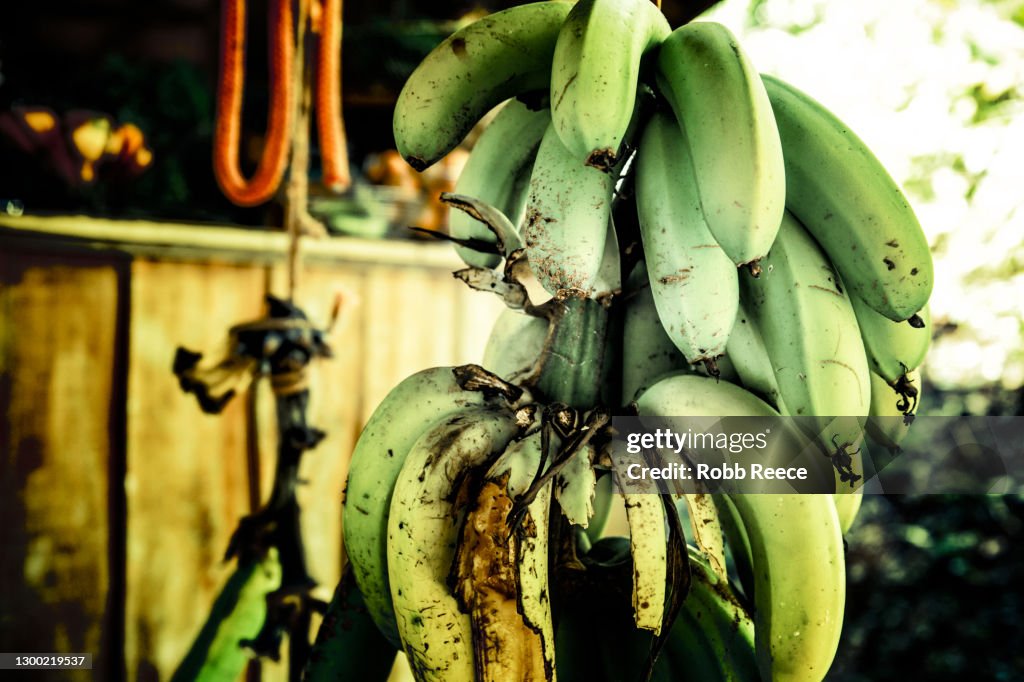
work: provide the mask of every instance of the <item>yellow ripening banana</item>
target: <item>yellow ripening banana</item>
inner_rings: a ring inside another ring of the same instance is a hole
[[[565,148],[552,124],[545,133],[538,150],[531,178],[524,223],[521,229],[531,270],[546,290],[554,296],[577,295],[591,295],[601,270],[610,219],[613,179],[610,175],[583,165]]]
[[[757,278],[741,272],[741,288],[745,306],[761,333],[783,401],[790,415],[797,417],[817,417],[814,428],[824,448],[830,451],[840,444],[854,444],[862,438],[861,426],[868,413],[871,393],[867,360],[856,317],[849,298],[827,257],[799,222],[787,211],[769,255],[762,262],[763,273]]]
[[[515,592],[511,610],[505,621],[510,623],[506,628],[500,623],[492,629],[503,646],[496,652],[499,664],[493,668],[506,673],[491,677],[498,682],[509,680],[554,680],[555,638],[548,575],[549,518],[553,485],[549,483],[541,489],[534,500],[527,508],[528,513],[515,543]],[[542,461],[542,433],[538,430],[510,444],[488,472],[487,480],[500,480],[504,475],[507,494],[513,501],[528,490]],[[518,642],[508,634],[517,632],[521,635]]]
[[[520,224],[525,206],[525,193],[518,187],[520,176],[532,166],[540,141],[550,122],[550,115],[547,109],[533,111],[517,100],[511,98],[502,108],[478,138],[455,185],[454,193],[476,198],[500,210],[516,227]],[[462,211],[450,211],[449,216],[449,234],[458,239],[472,238],[494,243],[496,238],[486,225]],[[455,251],[466,264],[473,267],[492,268],[498,265],[501,259],[500,255],[483,253],[456,244]]]
[[[568,522],[587,530],[594,512],[594,506],[597,483],[596,472],[593,467],[594,449],[592,444],[588,443],[575,453],[555,478],[555,486],[554,495],[560,509]],[[552,436],[552,447],[557,449],[560,439]]]
[[[504,682],[509,679],[530,682],[548,682],[553,679],[555,667],[555,635],[547,579],[548,553],[548,516],[551,500],[551,483],[545,485],[530,505],[521,525],[515,529],[509,525],[509,515],[515,498],[529,488],[541,463],[542,434],[538,431],[510,444],[494,463],[478,486],[461,529],[459,543],[449,581],[460,604],[469,615],[473,640],[473,656],[477,682]]]
[[[658,378],[668,373],[689,369],[689,364],[667,334],[659,318],[651,289],[648,282],[646,265],[642,260],[635,267],[629,278],[623,316],[623,334],[621,358],[622,370],[622,388],[621,399],[624,404],[631,402],[640,390],[649,386]]]
[[[929,306],[925,305],[918,313],[913,325],[907,322],[897,323],[876,312],[856,296],[851,297],[865,346],[871,371],[882,377],[899,392],[906,382],[906,373],[919,367],[923,361],[931,342],[932,328]]]
[[[478,408],[462,411],[430,428],[414,444],[405,461],[395,485],[388,518],[387,567],[395,616],[402,645],[417,681],[470,682],[476,678],[470,617],[462,612],[448,585],[464,510],[455,508],[456,492],[470,469],[485,465],[503,451],[520,429],[515,417],[507,408]]]
[[[501,312],[493,327],[484,349],[482,365],[490,371],[508,381],[515,382],[530,374],[535,368],[549,331],[549,321],[542,317],[532,316],[517,310],[507,309]]]
[[[900,452],[900,444],[907,434],[913,420],[904,418],[915,414],[920,402],[921,379],[919,370],[911,370],[906,376],[908,385],[917,389],[917,401],[908,405],[905,398],[897,394],[884,378],[872,372],[871,377],[872,399],[870,413],[866,426],[866,434],[876,444],[887,449],[892,453]]]
[[[659,317],[668,335],[690,364],[703,363],[715,374],[715,358],[723,354],[738,311],[739,289],[737,269],[710,231],[694,178],[694,167],[685,133],[669,114],[655,113],[644,130],[638,151],[636,177],[636,203],[650,286]]]
[[[755,494],[729,496],[736,508],[749,538],[754,572],[755,638],[758,665],[763,679],[779,682],[819,682],[825,678],[837,650],[843,623],[846,581],[842,534],[836,509],[830,496],[812,494],[794,495]]]
[[[860,297],[873,309],[894,321],[906,320],[923,308],[927,302],[933,286],[933,264],[927,241],[913,210],[898,186],[867,146],[841,121],[818,102],[780,79],[764,76],[764,81],[774,112],[785,156],[786,172],[786,206],[809,230],[827,253],[851,293]]]
[[[552,63],[550,95],[554,125],[561,140],[577,161],[607,171],[616,164],[621,146],[634,113],[634,104],[644,55],[668,36],[671,29],[665,17],[655,5],[647,0],[581,0],[573,6],[559,32]]]
[[[393,129],[397,150],[415,170],[424,170],[456,147],[482,116],[499,103],[525,92],[548,89],[551,71],[551,61],[558,33],[571,7],[567,2],[545,1],[517,6],[486,16],[452,34],[427,55],[406,81],[397,100],[393,122]]]
[[[738,265],[753,263],[764,257],[774,241],[786,200],[786,181],[782,149],[769,98],[758,74],[728,28],[714,22],[694,22],[676,29],[663,43],[658,56],[657,83],[686,133],[707,225],[727,255]]]
[[[821,682],[834,658],[841,632],[845,597],[845,570],[842,536],[837,514],[831,494],[766,494],[728,494],[747,535],[754,577],[755,641],[758,664],[762,679],[777,682]],[[664,378],[639,396],[635,403],[640,416],[703,416],[776,417],[780,415],[766,403],[740,387],[706,377],[682,374]],[[775,443],[784,450],[800,447],[799,440]]]
[[[648,479],[630,481],[627,486],[621,475],[624,468],[621,464],[612,468],[618,486],[623,492],[623,502],[630,534],[629,538],[632,561],[632,600],[635,626],[639,629],[650,631],[657,635],[661,632],[665,612],[668,572],[668,527],[663,503],[656,482]]]
[[[692,538],[697,548],[692,548],[716,575],[724,581],[728,579],[722,524],[712,494],[700,493],[673,493],[672,495],[679,517],[685,515],[688,519]]]
[[[633,561],[633,597],[634,619],[637,628],[650,631],[657,635],[661,632],[664,615],[668,573],[667,560],[667,529],[664,506],[660,496],[654,490],[643,493],[624,493],[623,498],[630,535],[630,544]]]
[[[487,401],[483,392],[463,390],[452,367],[437,367],[420,371],[399,383],[378,406],[362,431],[352,453],[343,510],[344,546],[367,609],[383,633],[394,643],[398,644],[398,634],[393,613],[387,567],[387,522],[393,488],[407,455],[415,442],[432,424],[463,410],[484,405]]]

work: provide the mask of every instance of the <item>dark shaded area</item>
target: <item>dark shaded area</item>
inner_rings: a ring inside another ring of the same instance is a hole
[[[921,496],[866,496],[860,515],[847,537],[847,609],[842,642],[829,681],[854,682],[985,680],[1024,680],[1024,499],[1021,495]],[[1024,415],[1024,391],[1008,392],[991,387],[972,392],[938,392],[933,385],[924,385],[924,414],[966,415],[968,403],[985,402],[985,415]]]
[[[275,223],[268,207],[243,209],[230,205],[215,185],[211,163],[220,13],[220,0],[153,0],[143,3],[130,0],[57,0],[45,3],[8,3],[0,21],[0,112],[15,106],[47,106],[59,115],[73,109],[106,113],[119,124],[133,123],[143,130],[154,164],[135,181],[104,181],[74,189],[59,181],[43,155],[27,157],[0,141],[0,201],[15,200],[31,213],[80,212],[101,216],[262,225]],[[393,102],[403,82],[423,56],[454,29],[453,21],[469,12],[494,11],[521,4],[504,0],[445,0],[434,2],[350,0],[345,3],[343,70],[344,104],[353,166],[358,169],[367,155],[393,147],[391,132]],[[241,152],[243,171],[252,172],[265,127],[267,98],[266,0],[249,1],[247,71]],[[663,9],[673,25],[680,25],[713,4],[715,0],[694,2],[666,2]],[[311,180],[319,179],[319,153],[314,135],[311,141]]]
[[[843,640],[830,679],[852,682],[880,682],[915,679],[939,682],[946,680],[1019,680],[1024,678],[1024,591],[1024,503],[1019,496],[868,497],[849,536],[847,612]]]

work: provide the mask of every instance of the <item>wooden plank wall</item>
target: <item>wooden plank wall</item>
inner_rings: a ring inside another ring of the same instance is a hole
[[[0,258],[0,443],[4,447],[0,485],[0,577],[0,650],[93,651],[99,664],[92,674],[72,673],[52,679],[167,680],[185,652],[232,567],[219,560],[236,523],[268,494],[276,445],[271,392],[261,384],[251,396],[236,398],[220,416],[203,415],[192,397],[182,394],[169,368],[178,344],[215,356],[222,350],[228,326],[263,315],[263,294],[287,292],[282,265],[139,256],[130,260],[106,250],[64,259],[6,251]],[[328,598],[339,575],[341,563],[341,497],[349,454],[364,421],[387,391],[405,376],[427,366],[478,361],[489,329],[501,306],[494,297],[469,292],[443,268],[401,264],[311,261],[300,278],[296,299],[316,322],[326,322],[336,292],[343,294],[342,314],[329,339],[336,357],[316,364],[311,375],[311,423],[327,431],[328,437],[304,458],[300,496],[310,569]],[[264,666],[262,680],[285,680],[285,660]],[[128,397],[118,396],[118,380]]]
[[[118,632],[117,591],[108,589],[122,570],[116,565],[118,536],[110,515],[118,511],[117,492],[110,487],[111,472],[120,469],[123,452],[111,436],[119,430],[118,398],[119,300],[125,273],[124,260],[80,255],[22,254],[0,251],[0,405],[0,587],[0,650],[7,652],[39,652],[94,653],[94,670],[67,673],[62,680],[106,679],[120,664],[109,656]]]
[[[219,561],[239,518],[250,511],[248,474],[246,410],[244,400],[234,400],[219,417],[203,414],[193,399],[181,393],[170,367],[177,345],[216,354],[224,345],[226,325],[261,316],[264,275],[260,268],[185,263],[136,261],[132,267],[127,446],[127,559],[125,660],[129,679],[141,681],[167,679],[189,645],[230,568]]]

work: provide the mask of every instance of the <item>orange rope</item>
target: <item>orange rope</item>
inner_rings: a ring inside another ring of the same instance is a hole
[[[214,173],[219,186],[228,199],[239,206],[251,206],[263,203],[272,197],[280,184],[287,163],[293,115],[293,88],[291,68],[294,57],[293,24],[291,0],[271,0],[270,32],[270,99],[266,140],[258,166],[252,178],[247,180],[242,174],[238,161],[244,81],[245,33],[246,23],[246,0],[223,0],[223,10],[216,123],[214,137]]]
[[[341,76],[342,0],[323,0],[323,10],[318,52],[316,108],[317,121],[323,168],[323,181],[325,186],[334,191],[344,191],[351,184],[344,126],[342,115]]]

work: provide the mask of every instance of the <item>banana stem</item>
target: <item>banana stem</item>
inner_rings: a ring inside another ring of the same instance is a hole
[[[602,393],[607,383],[610,358],[606,357],[606,340],[609,333],[609,310],[598,300],[586,298],[571,298],[551,301],[549,310],[551,327],[545,348],[542,352],[542,367],[535,386],[547,401],[561,402],[578,409],[588,409],[602,403]]]

